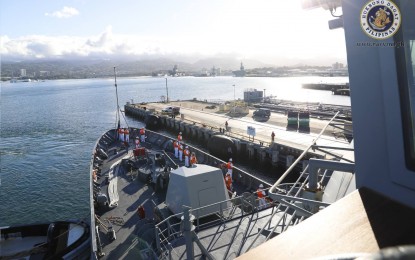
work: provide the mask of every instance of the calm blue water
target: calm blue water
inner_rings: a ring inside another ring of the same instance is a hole
[[[90,79],[86,80],[65,80],[23,83],[1,83],[1,136],[0,149],[1,157],[0,168],[0,226],[77,218],[89,218],[89,160],[94,143],[106,130],[115,126],[115,115],[116,103],[113,79]],[[266,89],[266,95],[272,95],[282,99],[350,105],[350,97],[334,96],[328,91],[301,90],[301,83],[318,82],[331,82],[342,83],[347,82],[348,78],[320,78],[316,77],[290,78],[237,78],[229,77],[199,78],[185,77],[183,78],[168,78],[169,96],[171,100],[196,98],[201,99],[229,99],[238,98],[243,98],[243,91],[248,88]],[[136,102],[151,101],[159,101],[161,96],[166,94],[165,78],[147,78],[118,78],[118,93],[121,106],[132,99]],[[130,126],[141,126],[140,122],[127,118]]]

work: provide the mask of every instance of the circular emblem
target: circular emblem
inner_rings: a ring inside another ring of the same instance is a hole
[[[366,3],[366,4],[362,9],[360,16],[360,23],[363,31],[369,36],[375,39],[382,40],[390,37],[394,35],[398,30],[400,26],[401,22],[401,14],[399,9],[397,5],[393,2],[389,0],[373,0]]]

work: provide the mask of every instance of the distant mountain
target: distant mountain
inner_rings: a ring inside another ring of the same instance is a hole
[[[270,59],[270,63],[266,63],[252,59],[244,59],[238,58],[234,55],[227,54],[208,57],[200,56],[177,56],[165,57],[161,56],[157,57],[152,56],[132,57],[128,58],[124,57],[116,60],[104,59],[88,59],[66,60],[55,59],[49,60],[13,61],[1,61],[1,76],[3,80],[13,76],[18,78],[21,69],[26,69],[27,76],[33,78],[46,78],[50,79],[71,78],[113,77],[113,66],[117,67],[117,74],[120,76],[140,76],[156,74],[167,74],[176,64],[179,72],[183,72],[187,75],[192,74],[197,74],[204,70],[209,70],[214,66],[217,68],[221,68],[222,72],[228,71],[227,75],[231,75],[231,71],[239,70],[241,61],[247,70],[256,68],[271,67],[279,66]],[[282,64],[279,59],[280,66],[292,66],[295,62],[288,60],[284,60]],[[313,60],[303,60],[300,64],[315,65]],[[299,64],[297,59],[295,64]],[[331,66],[331,63],[326,64]]]

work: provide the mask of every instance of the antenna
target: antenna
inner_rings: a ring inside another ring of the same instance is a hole
[[[115,85],[114,83],[116,91],[117,108],[117,114],[116,114],[118,121],[118,130],[120,127],[120,115],[119,113],[120,111],[118,99],[117,83],[117,80],[116,67],[114,67]]]

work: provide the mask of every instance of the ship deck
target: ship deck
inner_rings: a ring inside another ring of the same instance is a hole
[[[106,210],[96,209],[96,222],[100,223],[99,234],[103,255],[100,259],[130,259],[134,257],[141,257],[150,258],[159,256],[160,252],[154,253],[157,248],[155,241],[155,226],[157,219],[154,213],[154,208],[165,201],[165,191],[155,191],[153,185],[148,182],[143,182],[136,173],[126,171],[120,165],[121,161],[133,158],[133,150],[128,150],[119,142],[114,142],[107,149],[109,158],[101,162],[99,178],[95,185],[99,187],[102,193],[108,194],[110,202],[118,200],[117,206]],[[274,203],[268,208],[258,212],[254,207],[255,214],[248,214],[235,205],[222,215],[223,216],[204,219],[196,229],[201,242],[215,258],[221,258],[225,255],[235,258],[240,250],[244,252],[249,244],[254,241],[255,246],[264,242],[265,236],[258,233],[266,225],[266,221],[276,209]],[[183,236],[168,238],[168,244],[174,247],[169,249],[173,259],[187,259],[186,250]],[[246,192],[252,193],[254,191],[235,182],[234,189],[239,194]],[[140,219],[137,210],[140,205],[144,207],[146,214],[144,219]],[[173,222],[175,226],[171,229],[180,234],[180,221],[176,218]],[[172,153],[166,152],[180,167],[184,163],[177,160]],[[202,257],[200,248],[195,245],[195,258]],[[113,240],[109,234],[108,229],[113,229],[117,239]],[[158,150],[152,145],[146,142],[144,146],[149,150]],[[278,223],[271,222],[267,227],[272,227]],[[278,220],[282,212],[274,216]],[[286,209],[280,206],[278,212]],[[270,234],[264,230],[263,234]],[[278,227],[275,232],[282,228]]]

